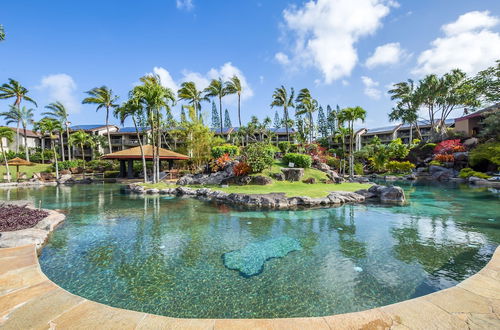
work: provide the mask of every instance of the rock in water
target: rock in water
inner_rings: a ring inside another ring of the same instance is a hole
[[[299,241],[290,237],[284,236],[254,243],[250,243],[241,249],[225,253],[222,256],[225,267],[234,270],[238,270],[242,276],[249,277],[260,274],[263,270],[265,262],[270,259],[283,257],[293,251],[302,250]]]

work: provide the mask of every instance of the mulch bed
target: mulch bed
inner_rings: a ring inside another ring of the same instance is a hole
[[[13,205],[8,205],[6,206],[0,206],[0,232],[8,231],[12,231],[30,228],[34,227],[37,223],[50,214],[45,211],[36,209],[32,209]]]

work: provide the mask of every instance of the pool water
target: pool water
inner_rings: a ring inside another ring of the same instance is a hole
[[[485,189],[472,189],[467,186],[454,186],[415,184],[403,186],[411,203],[405,206],[347,205],[341,207],[293,211],[256,211],[188,198],[146,197],[122,194],[118,185],[86,185],[0,190],[0,199],[29,199],[46,208],[63,210],[68,215],[65,223],[55,231],[40,257],[41,270],[54,282],[71,292],[89,299],[116,307],[176,317],[197,318],[256,318],[320,316],[357,311],[397,302],[453,286],[478,271],[487,263],[500,240],[500,196]],[[223,254],[240,249],[251,256],[276,241],[283,242],[283,237],[298,245],[275,258],[267,259],[258,273],[247,276],[224,265]]]

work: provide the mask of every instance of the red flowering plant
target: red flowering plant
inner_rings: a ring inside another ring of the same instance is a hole
[[[455,161],[454,156],[451,154],[437,154],[436,156],[435,154],[434,160],[436,160],[442,163],[450,162],[450,163]]]
[[[305,146],[306,152],[309,156],[310,155],[314,164],[322,163],[326,163],[328,154],[327,149],[323,147],[316,143],[312,143]]]
[[[451,140],[445,140],[437,144],[435,148],[434,149],[434,154],[452,154],[450,153],[465,151],[465,147],[461,144],[459,139],[455,139]]]
[[[212,160],[210,165],[211,171],[215,173],[224,169],[228,163],[232,161],[232,159],[227,153],[217,158]]]
[[[234,172],[235,176],[241,176],[248,175],[250,172],[251,174],[252,169],[249,164],[243,161],[240,161],[239,163],[235,165],[233,169],[233,174]]]

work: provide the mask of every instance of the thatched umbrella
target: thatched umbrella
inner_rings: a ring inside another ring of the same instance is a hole
[[[35,164],[24,159],[22,159],[17,157],[12,159],[7,162],[9,166],[16,166],[16,176],[19,180],[19,166],[31,166],[35,165]]]

